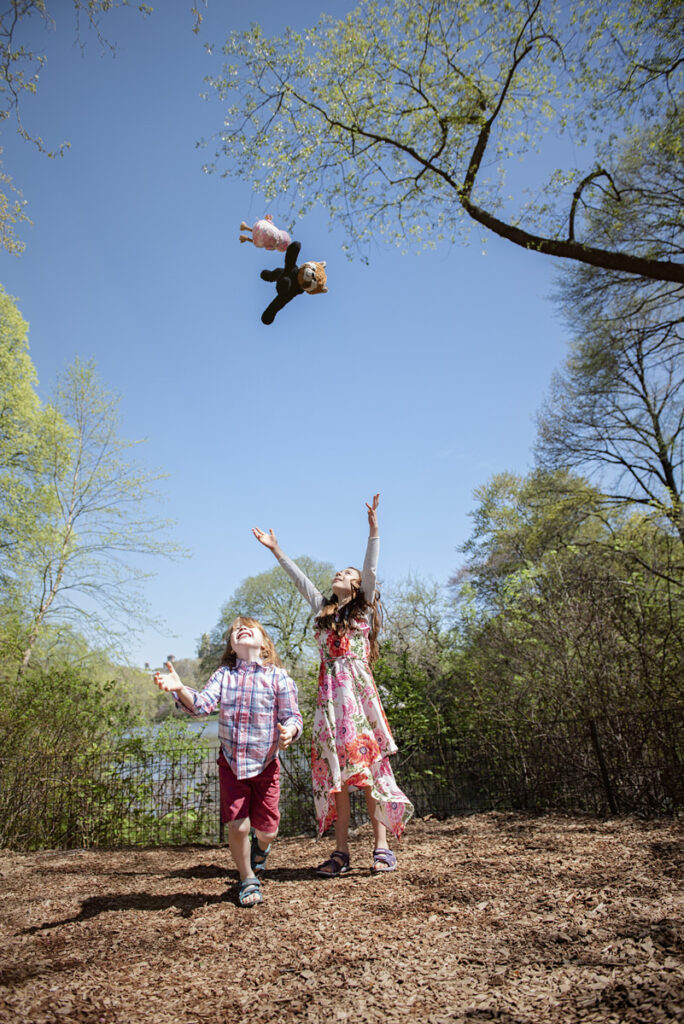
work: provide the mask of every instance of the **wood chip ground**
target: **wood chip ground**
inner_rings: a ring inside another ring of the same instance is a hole
[[[352,836],[352,873],[336,880],[318,880],[311,869],[333,849],[330,839],[280,838],[270,859],[262,906],[242,910],[235,901],[236,876],[227,848],[196,846],[157,849],[20,854],[0,851],[0,1021],[5,1024],[276,1024],[283,1022],[390,1024],[417,1020],[428,1024],[622,1022],[646,1024],[684,1020],[684,834],[679,821],[608,820],[494,813],[441,821],[425,819],[412,822],[398,848],[399,870],[383,877],[370,876],[371,831],[366,824]]]

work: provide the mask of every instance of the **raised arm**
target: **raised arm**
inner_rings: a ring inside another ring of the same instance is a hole
[[[325,603],[325,599],[314,585],[296,564],[282,551],[272,528],[268,533],[256,527],[251,530],[258,541],[271,550],[281,566],[292,580],[299,591],[312,608],[314,613],[318,613]]]
[[[197,717],[211,714],[215,710],[219,702],[221,689],[219,672],[214,673],[204,688],[201,693],[183,684],[171,662],[165,662],[168,672],[158,672],[154,674],[153,680],[160,690],[171,693],[178,706],[183,710],[192,715]]]
[[[162,691],[171,693],[175,700],[181,704],[187,710],[194,711],[193,692],[183,684],[174,667],[170,661],[164,664],[168,671],[166,672],[156,671],[153,677],[154,684]]]
[[[379,502],[379,494],[375,494],[372,500],[372,504],[365,503],[368,510],[369,536],[362,572],[361,587],[364,597],[369,604],[373,603],[377,582],[377,570],[379,550],[379,535],[377,511]]]

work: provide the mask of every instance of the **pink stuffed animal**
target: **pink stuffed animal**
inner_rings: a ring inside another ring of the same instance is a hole
[[[241,231],[251,232],[252,236],[240,235],[239,239],[241,243],[246,242],[251,242],[256,246],[270,251],[277,250],[284,253],[291,241],[289,234],[285,231],[277,228],[274,224],[270,215],[266,215],[263,219],[258,220],[252,228],[243,221],[240,226]]]

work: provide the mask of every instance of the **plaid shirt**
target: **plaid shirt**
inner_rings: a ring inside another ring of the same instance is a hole
[[[263,666],[257,663],[247,663],[238,659],[234,669],[222,665],[210,678],[202,691],[198,692],[187,687],[193,695],[194,710],[187,709],[174,693],[174,698],[181,709],[195,717],[209,715],[218,708],[219,714],[218,734],[224,756],[237,778],[243,779],[259,775],[278,755],[279,732],[276,724],[296,726],[295,740],[301,734],[303,725],[298,706],[296,685],[284,669],[271,665]]]

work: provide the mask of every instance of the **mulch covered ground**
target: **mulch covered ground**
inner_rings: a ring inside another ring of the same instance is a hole
[[[310,869],[330,851],[331,843],[302,838],[279,840],[270,860],[263,905],[246,911],[235,904],[236,877],[227,849],[202,847],[19,854],[0,852],[0,1018],[2,1022],[113,1024],[253,1024],[422,1021],[431,1024],[499,1021],[505,1024],[584,1021],[655,1022],[684,1020],[684,834],[679,823],[491,814],[448,820],[413,821],[399,847],[399,871],[384,877],[369,876],[371,833],[366,825],[352,837],[352,874],[336,880],[318,880]]]

